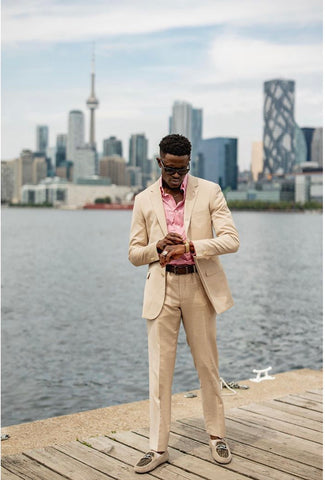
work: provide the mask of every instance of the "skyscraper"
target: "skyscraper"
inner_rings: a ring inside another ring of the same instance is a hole
[[[127,185],[126,164],[125,160],[118,155],[113,156],[103,157],[100,161],[100,176],[107,177],[111,179],[112,184],[119,185]]]
[[[68,130],[67,145],[67,160],[74,162],[74,158],[75,154],[77,148],[83,147],[85,143],[84,122],[84,115],[82,111],[78,110],[73,110],[69,112]]]
[[[82,179],[91,177],[96,174],[96,159],[97,155],[95,150],[87,145],[76,149],[74,156],[73,177],[73,182],[78,183]]]
[[[65,165],[66,160],[67,140],[67,135],[65,134],[58,134],[56,138],[56,168],[60,167],[64,165]]]
[[[192,105],[189,103],[181,101],[175,101],[172,107],[172,115],[170,125],[170,133],[179,134],[186,136],[191,142],[192,138]]]
[[[311,161],[311,147],[313,135],[315,128],[303,127],[301,129],[304,135],[306,143],[307,151],[307,157],[306,161],[308,162]]]
[[[95,109],[98,108],[99,102],[95,95],[95,57],[93,53],[92,63],[91,84],[91,92],[89,97],[87,101],[87,106],[90,110],[90,129],[89,144],[90,148],[92,148],[96,150],[95,133]]]
[[[321,127],[319,128],[315,128],[313,135],[311,147],[311,161],[316,162],[321,166],[323,166],[323,128]]]
[[[48,141],[49,131],[48,126],[44,125],[40,125],[36,127],[36,151],[41,153],[45,155],[48,147]]]
[[[299,165],[307,161],[307,145],[306,141],[305,136],[301,128],[296,124],[295,125],[295,139],[294,143],[295,151],[295,161],[294,165]]]
[[[251,168],[251,170],[252,176],[254,181],[257,181],[259,177],[259,174],[263,172],[263,142],[261,141],[256,141],[252,143]]]
[[[238,173],[237,158],[237,138],[216,137],[208,139],[201,140],[198,146],[198,173],[200,177],[214,182],[219,184],[222,189],[230,188],[233,190],[237,190],[237,177]]]
[[[17,164],[17,160],[10,161],[1,161],[1,202],[11,202],[15,196],[15,185]]]
[[[172,115],[169,119],[169,133],[174,133],[184,135],[191,141],[192,147],[191,155],[192,163],[192,171],[194,174],[198,174],[197,163],[197,147],[202,138],[202,119],[203,113],[202,109],[193,108],[190,103],[179,101],[175,101],[172,108]]]
[[[118,155],[122,157],[123,153],[122,146],[122,142],[119,140],[114,136],[110,136],[108,139],[104,139],[103,144],[103,156],[109,156]]]
[[[295,85],[294,81],[279,79],[264,82],[264,132],[263,136],[264,158],[264,168],[263,170],[265,174],[275,174],[288,173],[292,171],[295,163],[295,124],[294,115]]]

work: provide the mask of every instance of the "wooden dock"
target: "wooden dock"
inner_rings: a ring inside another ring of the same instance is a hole
[[[133,466],[142,454],[148,450],[148,430],[111,432],[104,436],[90,438],[84,441],[78,440],[62,445],[56,445],[24,452],[20,454],[4,456],[2,460],[2,480],[102,480],[106,479],[123,480],[146,478],[166,480],[197,480],[201,479],[218,480],[293,480],[297,479],[314,480],[322,480],[322,390],[308,390],[303,393],[288,395],[283,397],[230,409],[226,414],[227,436],[233,455],[232,463],[221,467],[212,460],[207,443],[209,438],[204,430],[203,420],[198,418],[184,418],[172,424],[169,446],[170,460],[149,474],[138,475],[133,472]]]

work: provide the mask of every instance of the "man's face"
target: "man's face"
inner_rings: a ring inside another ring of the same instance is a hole
[[[158,164],[160,166],[162,173],[162,178],[163,182],[171,189],[179,189],[182,183],[185,176],[188,172],[190,159],[190,156],[188,155],[179,156],[167,153],[168,154],[161,154],[161,158],[157,158]],[[171,169],[179,169],[179,171],[168,170]]]

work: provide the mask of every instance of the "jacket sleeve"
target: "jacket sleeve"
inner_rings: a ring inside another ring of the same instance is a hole
[[[159,261],[159,256],[156,247],[156,242],[148,244],[149,239],[148,238],[147,226],[141,206],[141,199],[137,196],[135,199],[130,232],[129,251],[128,257],[131,263],[136,266],[144,265]]]
[[[239,247],[239,238],[238,233],[233,221],[231,213],[227,205],[226,201],[219,185],[216,185],[216,189],[212,189],[209,204],[211,218],[212,224],[216,234],[216,238],[197,240],[192,240],[195,250],[195,254],[197,258],[232,253],[236,252]]]

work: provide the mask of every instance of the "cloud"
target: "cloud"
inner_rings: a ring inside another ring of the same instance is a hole
[[[250,79],[261,79],[285,77],[296,77],[298,74],[309,75],[322,72],[322,44],[299,45],[295,44],[283,44],[273,43],[261,40],[230,35],[230,36],[219,36],[213,43],[210,50],[210,55],[211,63],[214,68],[215,82],[220,83],[230,81],[239,81]]]
[[[146,0],[110,2],[97,0],[91,2],[73,1],[62,2],[53,0],[31,0],[27,2],[20,0],[14,2],[7,0],[3,3],[2,11],[3,21],[3,40],[5,44],[18,45],[23,42],[67,42],[84,41],[121,35],[147,33],[179,28],[209,25],[222,25],[226,23],[236,26],[295,24],[305,25],[322,22],[321,13],[322,5],[321,0],[296,1],[290,0],[273,0],[273,2],[256,0],[233,0],[229,1],[219,0],[203,0],[199,3],[193,0],[184,1],[180,0],[167,0],[163,2],[150,2]]]

